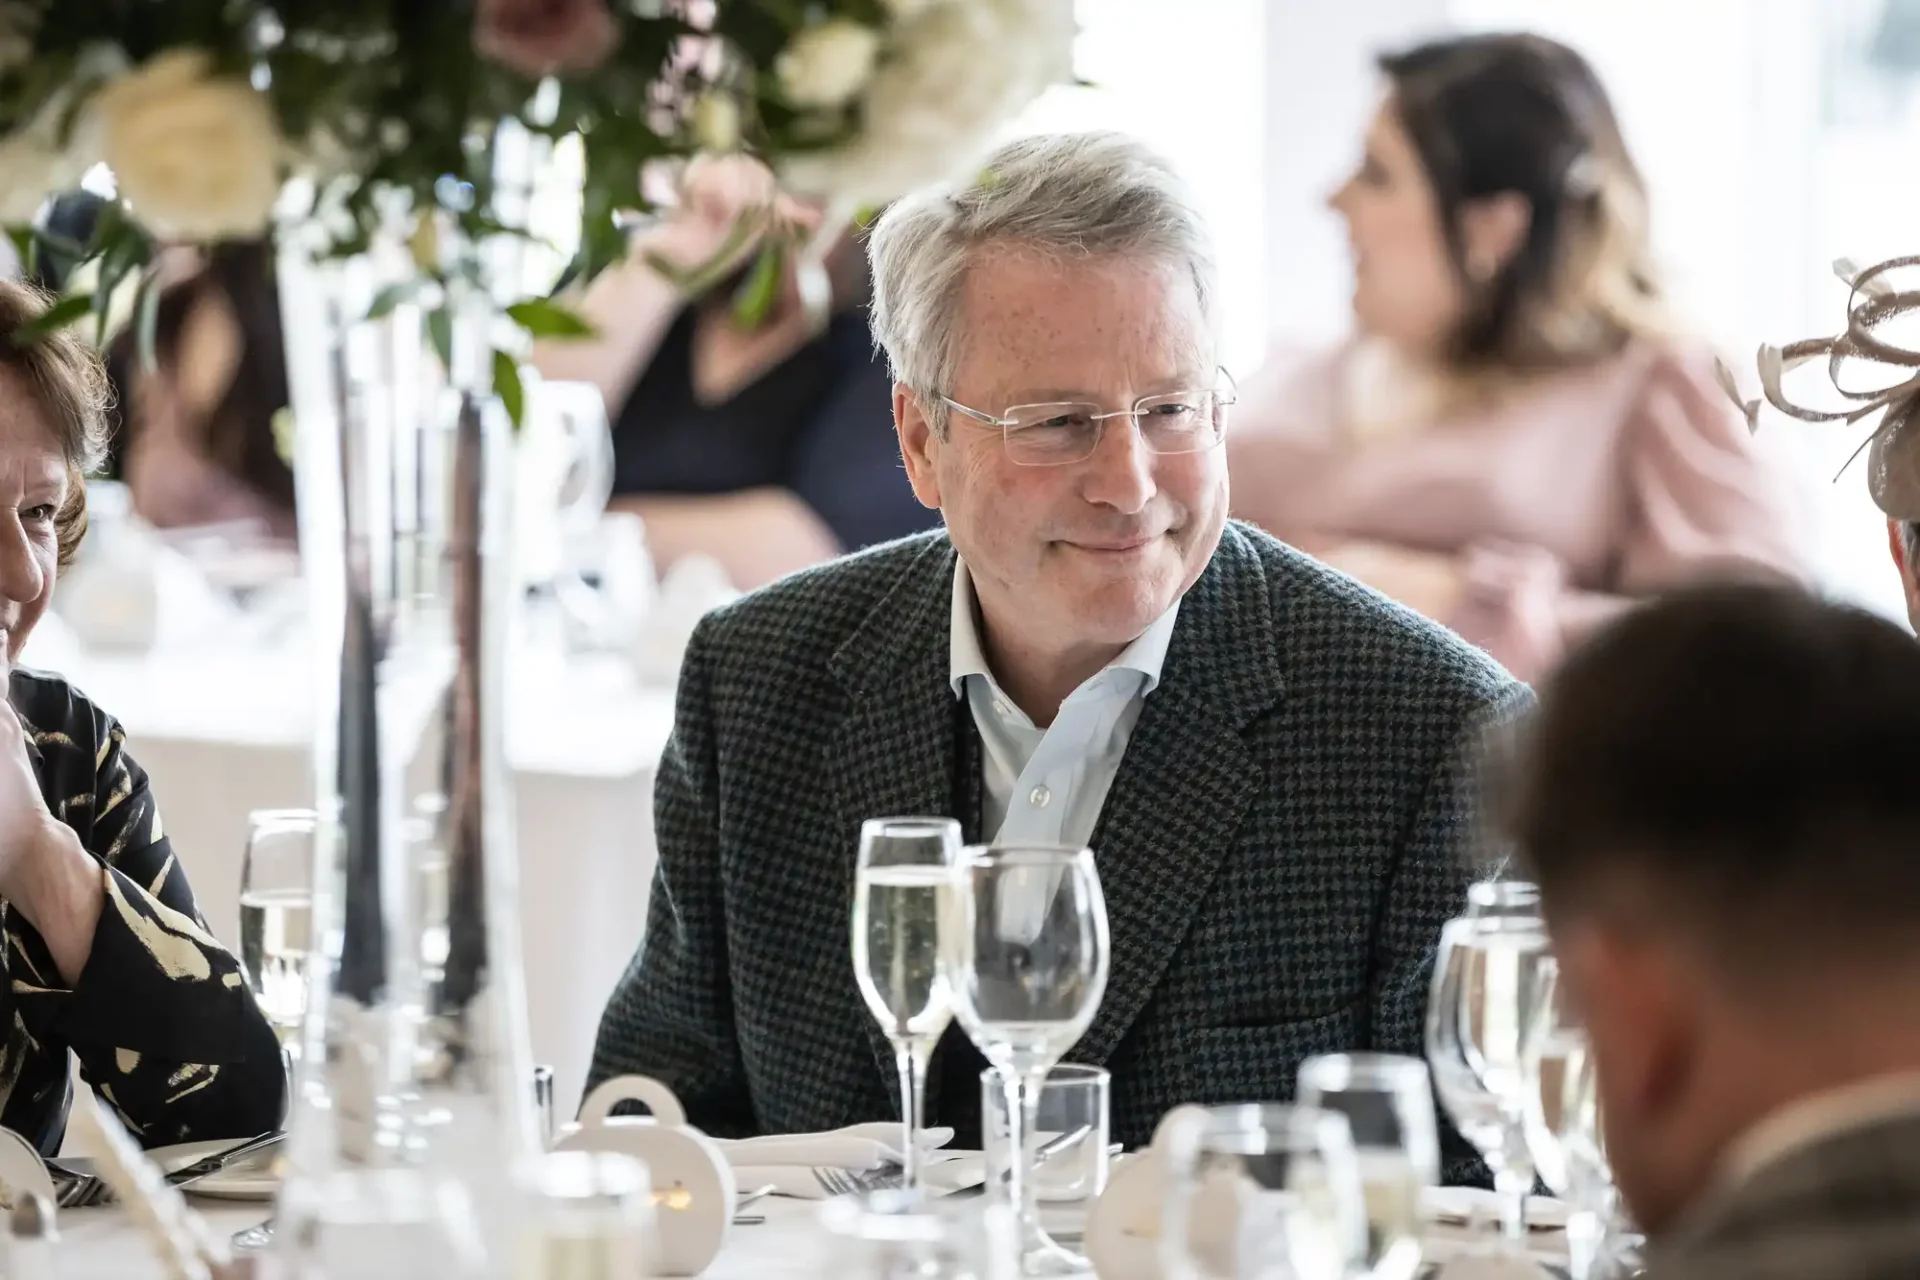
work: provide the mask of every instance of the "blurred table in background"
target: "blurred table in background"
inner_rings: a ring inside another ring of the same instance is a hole
[[[557,644],[517,643],[507,665],[506,749],[515,780],[522,932],[534,1056],[555,1068],[556,1109],[569,1117],[577,1105],[601,1009],[640,940],[656,853],[652,811],[653,774],[672,723],[672,690],[640,683],[630,662],[613,655],[571,655]],[[238,613],[201,599],[199,622],[182,622],[176,612],[182,593],[172,593],[155,647],[137,655],[87,651],[61,632],[57,617],[33,641],[26,662],[61,673],[125,726],[133,758],[148,771],[169,837],[215,935],[236,944],[239,880],[249,811],[311,805],[310,741],[316,668],[296,620]]]

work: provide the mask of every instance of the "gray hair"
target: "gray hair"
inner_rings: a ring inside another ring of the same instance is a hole
[[[1000,147],[971,184],[926,189],[889,206],[869,234],[874,286],[869,318],[878,344],[886,351],[894,379],[912,389],[936,429],[945,421],[937,398],[950,389],[961,351],[956,319],[969,256],[984,246],[1001,244],[1055,258],[1121,255],[1156,260],[1190,274],[1210,330],[1215,324],[1216,272],[1210,236],[1183,183],[1165,160],[1136,140],[1115,132],[1036,135]]]

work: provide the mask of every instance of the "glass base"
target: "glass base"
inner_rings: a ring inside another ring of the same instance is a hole
[[[1019,1257],[1019,1275],[1027,1277],[1084,1276],[1093,1274],[1091,1264],[1085,1257],[1062,1246],[1041,1233],[1037,1239],[1030,1238],[1025,1241]]]

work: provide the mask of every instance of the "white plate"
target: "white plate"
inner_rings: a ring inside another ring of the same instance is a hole
[[[182,1189],[184,1194],[219,1199],[245,1201],[271,1201],[277,1194],[281,1182],[274,1163],[281,1150],[276,1147],[242,1159],[234,1165]],[[147,1157],[165,1172],[172,1173],[237,1145],[241,1138],[176,1144],[152,1149],[146,1152]],[[80,1171],[91,1172],[95,1163],[89,1158],[63,1158],[61,1164]]]

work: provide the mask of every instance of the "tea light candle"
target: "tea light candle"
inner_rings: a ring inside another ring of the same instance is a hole
[[[655,1213],[647,1166],[635,1157],[609,1152],[568,1151],[548,1154],[535,1161],[525,1181],[531,1204],[518,1273],[519,1280],[628,1280],[653,1273],[655,1252]]]

